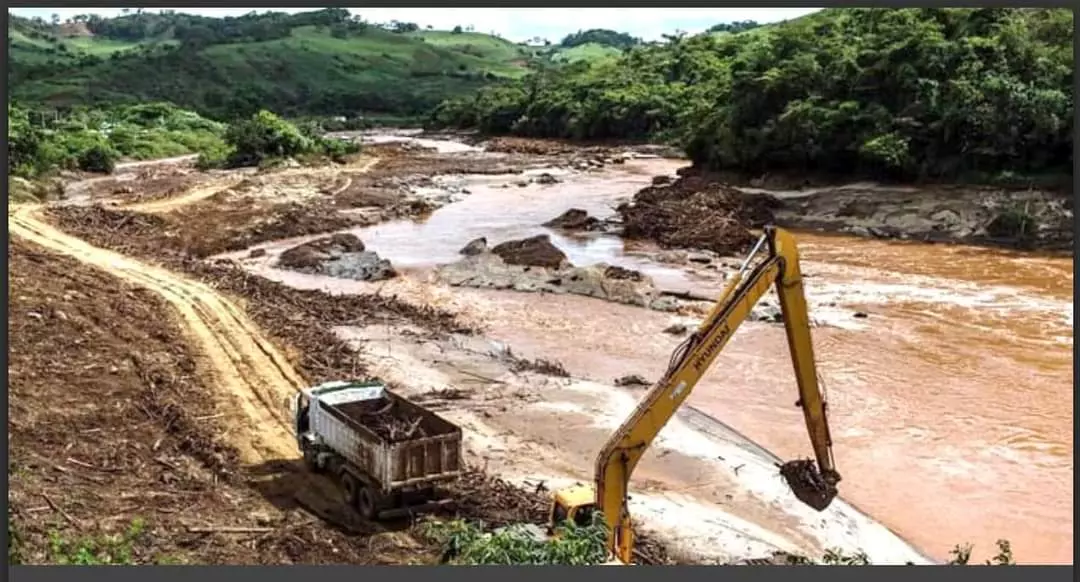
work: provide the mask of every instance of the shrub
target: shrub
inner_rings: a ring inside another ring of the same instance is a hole
[[[106,144],[98,144],[91,147],[80,154],[78,158],[78,165],[79,169],[89,172],[106,173],[112,173],[115,168],[116,160],[119,156],[118,152],[113,148]]]
[[[313,146],[312,140],[304,135],[297,127],[268,111],[262,110],[249,119],[230,125],[225,134],[224,140],[233,150],[229,158],[229,165],[235,167],[260,165],[266,158],[278,158],[293,157],[310,151]]]

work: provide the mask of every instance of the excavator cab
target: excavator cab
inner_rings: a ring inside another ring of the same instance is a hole
[[[578,526],[589,526],[592,522],[593,516],[597,508],[595,492],[591,486],[577,484],[555,492],[550,513],[548,527],[548,535],[555,535],[558,527],[570,520]]]

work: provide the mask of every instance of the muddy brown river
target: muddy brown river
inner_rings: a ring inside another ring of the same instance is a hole
[[[975,248],[799,233],[812,314],[826,324],[813,330],[819,363],[831,406],[831,420],[843,496],[935,558],[944,559],[955,544],[974,543],[976,561],[993,556],[997,538],[1009,539],[1020,563],[1072,563],[1073,521],[1072,259]],[[613,236],[572,237],[537,226],[574,206],[603,217],[657,174],[673,174],[680,162],[655,159],[635,161],[596,173],[565,176],[559,185],[518,187],[513,176],[470,176],[446,178],[471,192],[465,199],[438,210],[423,223],[393,222],[355,231],[366,244],[411,277],[460,257],[457,250],[475,237],[486,236],[491,244],[547,231],[577,266],[606,261],[647,272],[662,287],[717,292],[722,283],[715,273],[682,264],[661,263],[649,245],[628,246]],[[460,289],[461,303],[481,304],[488,335],[511,345],[521,355],[559,360],[575,376],[603,381],[632,373],[656,380],[678,338],[642,330],[660,329],[669,315],[588,298]],[[785,459],[808,453],[782,326],[746,323],[689,400],[692,406],[720,419]]]

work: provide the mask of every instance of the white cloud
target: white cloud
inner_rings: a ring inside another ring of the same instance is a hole
[[[394,20],[406,21],[441,29],[472,25],[479,32],[495,32],[511,40],[520,41],[536,36],[555,41],[572,32],[594,28],[607,28],[649,40],[659,39],[662,34],[683,30],[690,33],[700,32],[717,23],[750,20],[766,23],[798,17],[819,10],[814,8],[763,8],[383,8],[351,8],[351,12],[362,15],[368,21],[383,22]],[[64,19],[78,14],[95,13],[104,16],[118,16],[122,11],[118,8],[10,8],[10,12],[20,16],[49,18],[53,13]],[[268,10],[291,12],[311,11],[310,8],[176,8],[175,11],[212,16],[236,16],[255,10],[262,12]]]

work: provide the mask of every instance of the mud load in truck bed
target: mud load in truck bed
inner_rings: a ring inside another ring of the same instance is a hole
[[[348,503],[358,503],[363,513],[374,514],[416,505],[430,505],[438,496],[436,486],[460,476],[462,469],[462,433],[460,428],[426,409],[388,390],[380,383],[336,382],[314,387],[298,397],[296,418],[299,445],[311,470],[330,473],[342,479]]]
[[[371,400],[348,402],[330,408],[331,413],[338,414],[343,422],[353,422],[370,430],[377,436],[391,443],[397,443],[414,439],[452,434],[459,429],[420,407],[384,391],[384,396]]]

